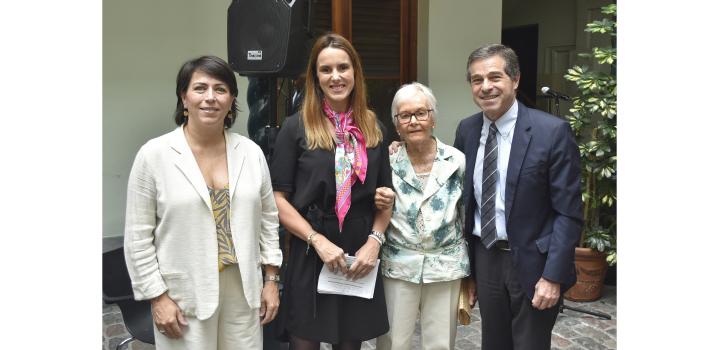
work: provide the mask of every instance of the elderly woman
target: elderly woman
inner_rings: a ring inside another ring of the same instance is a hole
[[[236,119],[237,82],[232,70],[226,62],[214,56],[203,56],[184,63],[177,76],[175,121],[178,126],[175,130],[149,141],[138,152],[129,176],[125,233],[125,256],[136,300],[151,300],[156,349],[262,349],[262,326],[275,318],[279,301],[277,282],[282,256],[278,242],[278,213],[272,191],[268,167],[261,149],[247,138],[227,131]],[[260,267],[265,269],[265,283]]]
[[[332,294],[317,293],[318,276],[323,266],[346,274],[348,278],[362,277],[373,271],[391,214],[390,209],[381,210],[375,209],[373,197],[377,187],[392,187],[387,148],[379,122],[367,105],[364,76],[357,52],[344,37],[331,33],[318,38],[311,51],[306,71],[305,95],[301,113],[286,118],[278,135],[271,168],[272,180],[281,223],[291,234],[289,256],[278,326],[283,340],[288,339],[293,350],[319,349],[321,342],[332,343],[334,349],[360,349],[362,341],[371,339],[387,332],[388,324],[383,285],[378,273],[372,299]],[[357,258],[351,266],[346,265],[345,253]]]
[[[390,157],[393,185],[397,192],[386,243],[381,252],[381,268],[387,303],[390,332],[378,338],[377,349],[411,349],[415,322],[419,313],[423,349],[454,349],[457,320],[457,310],[461,280],[470,274],[467,246],[462,234],[463,216],[462,188],[465,171],[465,157],[460,151],[443,143],[432,134],[438,112],[435,98],[430,89],[419,83],[411,83],[401,87],[396,93],[391,106],[397,132],[404,141]],[[383,207],[381,200],[377,205]]]

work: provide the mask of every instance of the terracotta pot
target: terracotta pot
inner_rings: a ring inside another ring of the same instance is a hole
[[[575,262],[577,277],[577,283],[567,291],[564,295],[567,300],[585,302],[598,300],[602,295],[604,281],[608,266],[606,260],[606,253],[597,252],[589,248],[575,248]]]

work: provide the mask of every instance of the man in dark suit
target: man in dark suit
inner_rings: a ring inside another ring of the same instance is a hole
[[[470,54],[467,65],[467,77],[475,102],[482,111],[464,119],[458,124],[454,146],[466,154],[467,167],[464,188],[465,214],[465,233],[470,249],[472,275],[476,283],[477,298],[482,320],[482,349],[489,350],[550,349],[552,329],[558,314],[562,294],[575,283],[574,248],[578,242],[583,222],[581,196],[579,151],[569,124],[560,118],[525,106],[517,101],[516,92],[520,77],[518,58],[511,48],[495,44],[479,48]]]

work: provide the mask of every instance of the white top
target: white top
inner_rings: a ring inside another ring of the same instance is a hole
[[[498,239],[503,240],[507,240],[507,235],[505,215],[505,193],[507,173],[510,153],[518,111],[518,103],[516,99],[508,111],[499,118],[495,123],[498,130],[497,138],[498,154],[497,162],[498,172],[498,178],[496,182],[495,207],[495,222]],[[481,215],[482,182],[484,151],[490,125],[493,122],[483,115],[483,123],[473,176],[474,182],[474,194],[477,205],[474,215],[474,225],[473,234],[479,237],[481,236],[480,230],[482,226]]]

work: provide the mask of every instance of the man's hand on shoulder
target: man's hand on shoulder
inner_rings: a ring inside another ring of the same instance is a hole
[[[399,141],[394,141],[388,146],[389,154],[391,155],[395,154],[400,148],[404,143],[405,142]]]

